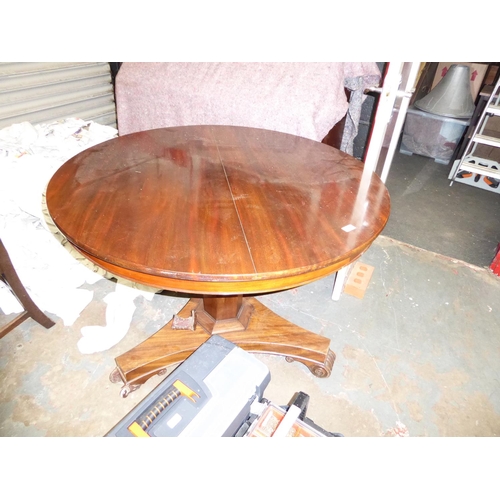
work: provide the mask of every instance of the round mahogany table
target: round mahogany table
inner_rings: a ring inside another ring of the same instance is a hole
[[[163,373],[166,367],[181,362],[213,334],[219,334],[247,351],[284,355],[288,361],[301,361],[318,377],[330,376],[335,356],[329,348],[330,339],[301,328],[275,314],[252,296],[299,286],[324,277],[349,264],[363,253],[384,228],[390,212],[389,193],[377,175],[364,170],[361,162],[325,144],[287,134],[255,128],[207,125],[157,129],[121,136],[89,148],[67,161],[51,178],[46,193],[48,210],[56,225],[74,247],[90,260],[115,275],[161,289],[187,293],[192,298],[171,322],[138,346],[115,359],[117,366],[110,377],[113,382],[123,382],[122,397],[137,388],[154,374]]]

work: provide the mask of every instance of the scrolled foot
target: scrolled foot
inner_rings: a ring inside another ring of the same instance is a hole
[[[110,382],[113,383],[118,383],[123,381],[119,370],[117,369],[119,368],[115,368],[110,374],[109,377]]]
[[[325,378],[330,377],[334,362],[336,358],[335,353],[329,349],[323,364],[307,365],[313,375],[319,378]]]
[[[136,390],[141,386],[139,385],[132,385],[126,384],[128,385],[123,386],[120,392],[120,396],[123,398],[125,398],[132,392]]]

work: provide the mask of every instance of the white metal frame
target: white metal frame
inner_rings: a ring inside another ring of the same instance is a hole
[[[389,62],[388,69],[384,77],[382,87],[374,87],[367,90],[380,93],[377,109],[365,159],[363,177],[358,194],[358,197],[363,195],[363,190],[368,188],[369,182],[363,182],[363,178],[367,181],[373,172],[380,172],[380,179],[385,183],[387,178],[407,112],[411,96],[412,96],[420,67],[421,62]],[[351,266],[351,264],[337,271],[332,292],[332,300],[339,300]],[[392,133],[385,159],[381,159],[381,153],[387,133]],[[393,130],[388,130],[389,124],[393,118],[397,112]]]
[[[500,139],[483,135],[484,130],[490,116],[500,116],[500,94],[497,95],[500,85],[500,77],[499,77],[475,127],[471,137],[460,159],[455,160],[447,179],[451,179],[450,187],[456,179],[458,172],[462,169],[474,173],[491,177],[496,179],[500,179],[500,173],[497,169],[497,163],[486,158],[481,158],[474,155],[476,149],[478,144],[483,144],[498,148],[500,145]]]

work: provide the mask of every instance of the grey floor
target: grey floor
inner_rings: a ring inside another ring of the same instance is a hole
[[[331,301],[333,275],[301,288],[259,297],[275,312],[303,327],[329,337],[337,357],[330,378],[318,379],[301,363],[288,363],[279,357],[260,354],[256,356],[270,368],[271,381],[264,395],[277,404],[286,404],[297,390],[310,394],[308,416],[324,429],[350,436],[499,436],[500,432],[500,281],[488,268],[499,240],[499,195],[457,184],[449,188],[448,168],[424,157],[397,155],[387,182],[393,204],[389,225],[360,260],[375,268],[364,298],[360,299],[343,293],[339,301]],[[166,323],[186,300],[172,295],[156,295],[151,302],[138,297],[130,331],[120,343],[101,353],[82,355],[77,348],[81,326],[105,323],[105,297],[115,284],[103,279],[91,287],[95,298],[72,327],[65,327],[60,320],[48,331],[29,320],[0,340],[0,436],[102,436],[163,379],[156,376],[126,398],[119,397],[120,386],[108,381],[115,357],[138,344]]]
[[[500,241],[500,186],[497,193],[455,182],[450,187],[448,177],[451,166],[435,162],[433,159],[418,155],[409,156],[396,152],[386,183],[391,196],[392,210],[390,219],[382,234],[430,251],[456,258],[481,267],[489,267]]]

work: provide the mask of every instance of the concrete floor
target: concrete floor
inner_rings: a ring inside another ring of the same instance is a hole
[[[271,382],[265,392],[265,397],[278,404],[286,404],[297,390],[311,395],[308,416],[324,429],[350,436],[389,436],[403,433],[412,436],[500,436],[500,377],[498,360],[500,353],[500,280],[489,271],[409,246],[381,236],[364,255],[362,261],[376,268],[363,300],[344,294],[338,302],[331,301],[332,276],[298,289],[262,296],[261,300],[279,314],[303,327],[329,337],[337,357],[331,376],[326,379],[317,379],[300,363],[289,364],[277,356],[257,355],[271,370]],[[89,287],[95,291],[95,298],[72,327],[65,327],[59,322],[49,331],[29,320],[1,340],[0,436],[102,436],[155,387],[163,378],[156,376],[123,400],[119,395],[120,385],[110,384],[108,377],[114,366],[114,358],[137,344],[159,329],[185,303],[185,299],[157,294],[152,301],[136,298],[136,310],[129,333],[119,344],[102,353],[83,355],[77,349],[81,326],[104,323],[105,309],[102,298],[114,288],[113,282],[102,280]]]
[[[391,196],[391,216],[382,234],[418,247],[468,262],[481,267],[489,267],[500,241],[500,188],[498,193],[455,182],[451,187],[448,177],[451,166],[438,163],[432,159],[418,155],[409,156],[396,152],[386,184]]]
[[[331,300],[333,275],[301,288],[264,296],[259,299],[277,313],[303,327],[329,337],[337,357],[330,378],[318,379],[303,365],[268,355],[257,355],[271,370],[271,381],[264,396],[277,404],[285,405],[297,390],[310,395],[308,417],[326,430],[352,436],[500,436],[500,279],[487,269],[488,249],[476,265],[457,259],[459,249],[466,244],[467,231],[450,230],[450,239],[439,234],[442,228],[431,215],[440,213],[424,205],[425,220],[419,231],[414,219],[405,235],[400,229],[408,226],[403,208],[411,193],[417,192],[415,177],[422,180],[422,171],[431,172],[428,160],[421,157],[420,163],[413,157],[409,164],[417,165],[413,178],[405,171],[412,189],[397,177],[397,166],[391,173],[387,184],[394,202],[387,235],[380,236],[360,260],[376,268],[363,299],[344,294],[338,302]],[[47,331],[29,319],[0,340],[0,436],[102,436],[147,395],[164,378],[156,376],[126,398],[119,397],[120,385],[111,383],[108,377],[114,366],[114,358],[153,334],[183,306],[186,300],[172,295],[156,295],[152,301],[139,297],[130,330],[123,340],[105,352],[83,355],[77,348],[81,326],[105,324],[105,296],[116,287],[112,281],[102,280],[86,287],[94,291],[94,299],[72,327],[65,327],[56,316],[56,326]],[[399,228],[404,242],[420,234],[420,246],[451,240],[452,256],[438,254],[389,237]],[[9,322],[10,317],[0,316],[0,325]],[[453,190],[474,188],[454,185]]]

